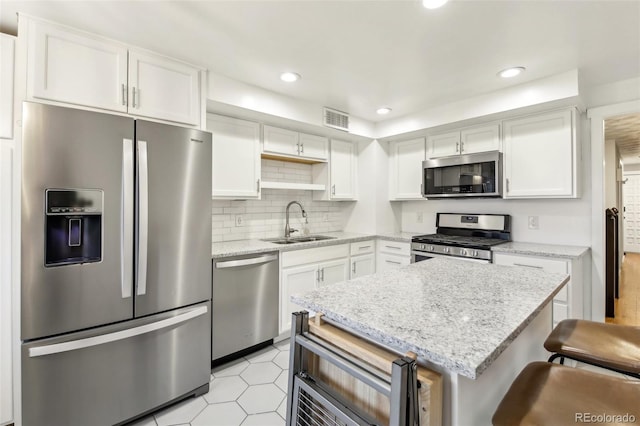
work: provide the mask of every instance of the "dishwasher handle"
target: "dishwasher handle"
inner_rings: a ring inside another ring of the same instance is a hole
[[[215,265],[216,269],[220,269],[238,267],[258,264],[265,263],[277,260],[278,258],[277,254],[269,255],[237,260],[216,262]]]

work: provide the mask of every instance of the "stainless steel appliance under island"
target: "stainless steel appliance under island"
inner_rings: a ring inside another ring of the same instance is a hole
[[[364,338],[400,354],[410,352],[417,354],[419,362],[444,376],[443,425],[489,425],[492,414],[514,378],[528,362],[545,360],[548,356],[542,345],[552,328],[551,303],[554,296],[568,282],[569,276],[526,268],[474,263],[456,259],[435,258],[398,269],[326,286],[319,290],[291,297],[294,302],[312,311],[320,312],[333,324],[356,336]]]

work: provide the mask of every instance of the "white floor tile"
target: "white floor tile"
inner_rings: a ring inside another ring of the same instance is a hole
[[[246,414],[236,402],[227,402],[229,403],[212,404],[208,406],[191,422],[191,426],[238,426],[242,423],[246,416]]]
[[[191,421],[207,406],[207,402],[201,397],[196,398],[191,398],[163,410],[154,416],[158,426],[166,426],[192,422]]]
[[[288,370],[283,370],[283,371],[274,382],[283,392],[287,393],[288,385]]]
[[[255,385],[260,384],[273,383],[283,370],[272,362],[264,362],[260,363],[251,364],[239,375],[250,385]]]
[[[260,363],[270,361],[281,351],[272,346],[268,347],[263,349],[246,356],[245,355],[245,359],[251,363]]]
[[[284,426],[284,421],[279,415],[274,412],[269,412],[269,413],[250,415],[246,418],[242,424],[242,426]]]
[[[285,352],[281,352],[276,355],[273,360],[273,362],[283,369],[288,369],[289,367],[289,353],[290,352],[286,351]]]
[[[157,424],[153,416],[153,415],[141,419],[137,421],[127,425],[128,426],[157,426]]]
[[[286,352],[289,352],[290,348],[290,339],[287,339],[276,343],[274,343],[274,348],[275,346],[278,350]]]
[[[279,406],[277,410],[277,413],[284,419],[282,420],[286,420],[286,414],[287,402],[287,398],[285,397]]]
[[[208,403],[215,403],[235,401],[247,388],[248,386],[246,382],[238,376],[231,376],[229,377],[225,377],[215,378],[211,383],[209,392],[203,396]]]
[[[217,367],[212,370],[214,377],[226,377],[234,375],[239,375],[249,364],[249,362],[243,359],[239,359],[223,365]]]
[[[251,386],[239,397],[237,401],[244,410],[249,414],[253,414],[264,413],[276,410],[286,395],[276,386],[270,383],[270,384],[259,385]]]

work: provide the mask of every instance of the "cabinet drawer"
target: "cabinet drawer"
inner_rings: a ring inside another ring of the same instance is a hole
[[[328,260],[340,258],[347,258],[349,255],[349,244],[342,244],[338,245],[334,245],[307,249],[295,250],[282,253],[281,257],[282,261],[281,268],[312,263],[316,263]]]
[[[401,242],[385,240],[377,240],[377,248],[378,252],[385,253],[400,255],[410,256],[410,243]]]
[[[567,261],[528,256],[521,256],[508,254],[494,253],[495,258],[494,263],[504,265],[520,266],[541,269],[548,272],[563,273],[568,273],[568,265]]]
[[[366,240],[368,241],[363,241],[351,243],[350,248],[350,252],[351,256],[369,253],[372,253],[374,250],[374,244],[375,244],[373,240]]]
[[[410,264],[410,257],[408,256],[395,255],[386,253],[378,253],[376,257],[377,261],[376,272],[382,272],[386,270],[406,266]]]

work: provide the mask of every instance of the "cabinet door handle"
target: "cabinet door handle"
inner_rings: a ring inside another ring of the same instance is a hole
[[[132,89],[132,107],[135,108],[137,107],[136,100],[136,89],[134,86]]]
[[[304,153],[304,144],[300,144],[300,153]]]
[[[336,184],[332,185],[331,194],[334,195],[335,195],[336,191],[335,193],[335,185]]]
[[[386,260],[384,261],[387,263],[396,264],[400,265],[402,263],[398,261]]]
[[[355,261],[352,265],[352,273],[355,274],[356,274],[356,265]]]
[[[126,106],[127,102],[127,92],[125,84],[123,82],[122,87],[122,105],[125,106]]]
[[[402,248],[397,246],[393,246],[385,245],[386,248],[401,250]]]
[[[510,181],[508,177],[506,180],[506,191],[508,194],[510,186]]]
[[[464,143],[462,140],[460,143],[460,152],[461,154],[464,150]]]
[[[371,245],[366,245],[368,246],[361,246],[357,249],[360,250],[371,248]]]
[[[323,268],[319,271],[321,271],[321,281],[325,282],[324,281],[324,268]]]
[[[296,152],[299,156],[300,152],[300,143],[296,143]]]
[[[544,268],[540,266],[539,266],[524,264],[518,263],[514,263],[514,266],[520,266],[525,267],[538,269],[542,270]]]
[[[258,179],[257,182],[257,192],[260,193],[260,179]]]
[[[458,142],[456,142],[456,147],[455,151],[456,153],[460,152],[459,147],[460,149],[460,143]]]
[[[320,280],[320,269],[316,270],[316,281],[319,282]]]

